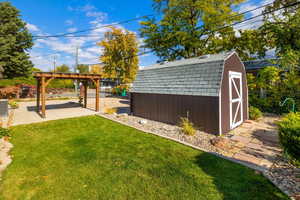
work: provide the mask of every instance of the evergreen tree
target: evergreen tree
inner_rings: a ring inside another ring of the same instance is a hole
[[[0,65],[4,70],[4,78],[11,78],[23,76],[28,76],[32,71],[33,65],[29,58],[27,51],[33,46],[32,37],[27,28],[26,27],[26,23],[21,20],[20,16],[19,11],[8,2],[0,2]]]

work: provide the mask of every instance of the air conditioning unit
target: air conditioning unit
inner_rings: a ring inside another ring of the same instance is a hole
[[[8,100],[6,99],[1,99],[0,102],[0,117],[7,117],[8,115]]]

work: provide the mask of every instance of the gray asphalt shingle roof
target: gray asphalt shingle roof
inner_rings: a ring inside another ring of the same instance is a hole
[[[224,66],[224,62],[232,53],[225,53],[199,57],[171,62],[160,64],[156,64],[138,71],[136,79],[130,92],[139,93],[166,94],[184,95],[207,96],[218,96],[219,94],[220,85],[222,78],[222,74]]]

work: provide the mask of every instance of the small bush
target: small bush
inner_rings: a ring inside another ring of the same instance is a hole
[[[189,119],[187,117],[183,117],[179,120],[181,120],[180,125],[181,129],[182,127],[182,132],[187,135],[192,136],[194,136],[196,132],[196,128],[195,130],[193,123],[189,121]]]
[[[257,108],[253,106],[250,106],[249,111],[249,116],[251,120],[256,120],[260,118],[261,116],[262,118],[262,112]]]
[[[10,137],[10,133],[9,129],[4,128],[0,127],[0,138],[5,137]]]
[[[113,114],[117,112],[117,108],[106,108],[105,111],[106,114]]]
[[[18,98],[20,94],[20,90],[19,87],[13,86],[7,86],[9,87],[1,88],[0,89],[0,98],[3,99],[7,99]]]
[[[20,107],[19,106],[18,102],[14,101],[9,101],[9,104],[12,109],[16,109]]]
[[[279,134],[280,142],[284,150],[284,152],[288,159],[294,164],[298,166],[300,166],[300,112],[296,113],[291,113],[285,116],[282,121],[278,123],[279,129]]]

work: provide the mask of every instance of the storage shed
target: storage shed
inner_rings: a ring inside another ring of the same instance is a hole
[[[131,91],[131,111],[133,115],[157,121],[173,124],[178,124],[181,117],[188,116],[195,126],[209,133],[220,134],[228,132],[243,123],[248,117],[248,93],[245,68],[238,55],[234,51],[229,53],[225,53],[213,55],[208,55],[195,58],[157,64],[145,68],[138,71],[137,77],[133,84]]]

